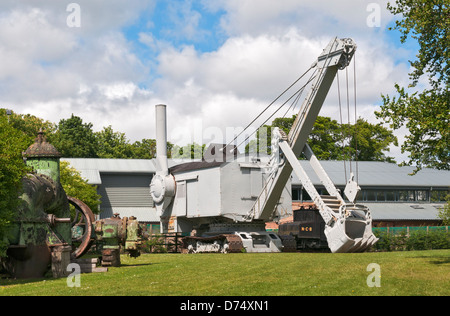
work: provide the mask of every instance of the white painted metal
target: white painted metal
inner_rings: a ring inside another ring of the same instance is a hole
[[[354,181],[354,174],[352,173],[350,173],[350,177],[348,181],[344,190],[344,193],[350,202],[355,203],[357,196],[361,189],[357,183],[358,182]]]
[[[280,188],[292,171],[296,173],[303,186],[315,203],[326,225],[325,232],[329,246],[332,252],[343,252],[362,251],[373,244],[376,240],[371,230],[371,219],[370,212],[366,207],[346,204],[340,193],[322,167],[309,146],[305,143],[308,137],[330,87],[338,70],[347,67],[356,49],[355,43],[350,39],[334,39],[328,44],[313,67],[317,67],[318,73],[310,91],[301,108],[287,137],[276,128],[272,140],[272,149],[275,154],[272,158],[271,169],[271,174],[263,190],[248,215],[248,219],[262,219],[266,218],[280,194]],[[298,157],[304,152],[313,169],[328,192],[329,196],[320,196],[299,162]],[[352,177],[344,192],[351,202],[355,202],[359,187]],[[283,161],[275,155],[281,155],[280,148],[287,161]]]
[[[157,173],[164,176],[168,175],[168,170],[167,147],[167,142],[166,109],[166,105],[162,104],[155,105],[156,129],[156,151],[157,155],[156,158],[157,169]]]
[[[171,203],[175,195],[176,187],[173,176],[169,175],[167,153],[167,138],[166,115],[166,105],[160,104],[155,106],[156,122],[156,145],[157,149],[156,166],[156,173],[150,184],[150,193],[152,198],[155,203],[158,217],[161,217],[163,212]]]
[[[313,81],[312,86],[306,98],[301,107],[287,138],[287,140],[297,158],[301,154],[327,94],[333,82],[338,69],[345,68],[349,63],[356,49],[356,44],[350,39],[338,39],[336,38],[331,41],[318,58],[315,64],[318,73]],[[292,168],[290,164],[286,163],[279,168],[277,173],[267,181],[265,188],[259,196],[248,215],[248,219],[264,219],[269,217],[277,202],[281,194],[284,185],[288,180],[292,172]]]
[[[312,198],[320,213],[325,222],[325,234],[329,247],[332,252],[351,252],[364,251],[377,241],[372,232],[372,220],[369,209],[362,205],[350,204],[346,204],[336,189],[334,192],[335,196],[320,196],[304,170],[287,142],[282,141],[278,144],[284,155],[293,168],[295,173],[301,181],[304,188]],[[318,174],[319,178],[329,181],[328,177],[319,163],[314,169]],[[356,182],[350,184],[354,186]],[[317,164],[318,160],[313,163]],[[313,155],[308,156],[313,157]]]
[[[156,105],[157,125],[157,173],[150,186],[152,196],[161,219],[162,232],[190,232],[194,229],[201,229],[203,223],[209,225],[215,222],[231,224],[229,231],[240,235],[247,250],[261,252],[281,250],[281,241],[277,244],[263,228],[259,231],[243,231],[246,222],[257,223],[273,220],[275,215],[288,215],[291,209],[290,178],[293,169],[318,207],[326,225],[325,232],[332,252],[362,251],[373,243],[374,239],[371,229],[371,217],[367,208],[355,205],[348,207],[308,146],[305,150],[306,141],[338,69],[347,67],[357,47],[351,39],[339,39],[335,38],[328,45],[316,61],[317,75],[288,136],[275,129],[272,146],[274,152],[269,163],[251,159],[245,155],[243,161],[233,155],[234,159],[223,161],[205,161],[182,168],[170,175],[167,168],[165,105]],[[305,152],[313,168],[331,195],[325,197],[319,195],[297,159],[303,150]],[[201,245],[206,250],[216,249],[218,245]],[[353,192],[354,184],[348,189]]]
[[[310,163],[311,166],[323,185],[327,191],[329,195],[336,197],[342,204],[344,201],[340,194],[339,190],[337,189],[332,181],[327,174],[308,144],[306,144],[303,150],[303,152]]]

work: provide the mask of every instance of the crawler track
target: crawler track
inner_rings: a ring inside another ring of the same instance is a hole
[[[183,244],[182,253],[237,253],[241,252],[243,248],[243,244],[240,237],[234,234],[222,234],[209,237],[203,237],[189,236],[182,239]]]

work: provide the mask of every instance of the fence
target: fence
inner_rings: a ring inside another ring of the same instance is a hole
[[[432,232],[444,232],[448,233],[449,231],[449,226],[420,226],[414,227],[415,226],[408,227],[410,226],[406,227],[373,227],[372,230],[375,233],[384,233],[396,235],[406,234],[408,236],[413,232],[421,231]]]
[[[423,227],[377,227],[373,228],[373,232],[379,239],[377,243],[371,247],[373,251],[392,251],[415,250],[450,249],[450,241],[449,226],[425,226]]]
[[[180,253],[181,251],[182,243],[181,239],[190,234],[182,233],[169,233],[167,234],[158,234],[149,236],[148,240],[144,244],[144,252],[159,252]]]

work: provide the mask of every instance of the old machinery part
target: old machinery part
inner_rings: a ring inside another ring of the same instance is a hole
[[[176,184],[173,176],[169,175],[164,176],[157,174],[152,178],[150,185],[150,193],[152,198],[155,203],[160,204],[164,202],[164,200],[170,199],[171,200],[175,194],[176,188]]]
[[[283,251],[287,252],[306,251],[318,251],[322,252],[326,251],[330,252],[324,231],[325,223],[317,208],[312,206],[308,208],[301,207],[300,209],[294,210],[293,222],[284,223],[279,225],[278,229],[278,233],[283,241],[285,247]]]
[[[163,232],[192,232],[195,228],[210,227],[197,237],[185,237],[187,252],[228,252],[228,240],[224,235],[238,236],[246,252],[293,251],[297,246],[290,234],[282,234],[282,241],[277,235],[266,232],[264,227],[252,227],[241,229],[243,225],[276,220],[289,213],[292,206],[285,207],[285,189],[294,171],[304,188],[312,198],[325,224],[320,233],[324,235],[331,252],[354,252],[367,250],[377,240],[371,230],[372,222],[370,212],[367,207],[346,202],[309,147],[307,141],[330,88],[339,70],[346,68],[350,63],[356,51],[356,45],[351,38],[333,38],[309,69],[314,71],[310,79],[273,113],[274,114],[291,99],[303,92],[306,86],[310,87],[288,135],[277,129],[273,129],[272,154],[270,161],[265,167],[251,163],[240,163],[237,159],[215,165],[203,160],[183,168],[167,168],[166,105],[156,105],[157,163],[157,170],[150,186],[151,193],[160,219]],[[309,163],[328,193],[325,197],[319,194],[298,159],[303,152]],[[356,182],[352,180],[345,191],[350,201],[355,201],[359,188]],[[323,245],[314,241],[302,239],[301,243],[308,247],[314,247]],[[219,226],[213,227],[218,223],[231,223],[231,226],[216,230]],[[282,95],[292,88],[306,73],[284,91]],[[271,103],[263,112],[271,107]]]
[[[150,194],[156,206],[157,215],[161,217],[163,212],[171,203],[176,193],[176,183],[174,177],[169,174],[167,155],[167,138],[166,105],[162,104],[155,105],[156,131],[156,173],[153,177],[150,184]]]
[[[242,241],[240,237],[234,234],[222,234],[209,237],[205,237],[187,236],[182,239],[183,245],[182,252],[185,253],[238,253],[242,252],[244,248]]]
[[[95,222],[95,233],[97,237],[97,241],[102,250],[102,266],[120,266],[120,247],[122,246],[125,251],[132,257],[137,257],[140,255],[141,237],[141,230],[138,222],[136,218],[132,216],[128,217],[120,218],[118,214],[114,214],[114,216],[110,218],[99,220]]]
[[[61,185],[55,182],[50,176],[39,174],[29,174],[22,179],[22,193],[19,197],[22,202],[20,206],[15,213],[15,218],[12,224],[8,238],[8,244],[7,257],[2,258],[2,264],[8,273],[17,278],[21,278],[42,277],[45,273],[52,262],[52,252],[56,251],[62,247],[71,247],[70,218],[70,214],[69,205],[64,191]]]
[[[279,234],[279,238],[281,239],[283,246],[282,252],[296,252],[297,250],[297,243],[296,238],[292,235],[287,235]]]
[[[252,223],[218,223],[208,225],[208,230],[204,232],[201,236],[189,236],[183,238],[183,252],[188,253],[198,253],[204,252],[227,253],[252,252],[278,252],[282,251],[283,245],[281,240],[276,233],[265,231],[265,226],[264,222],[259,221]]]
[[[92,245],[94,241],[94,233],[93,226],[95,218],[92,211],[85,203],[78,199],[73,197],[67,196],[69,203],[75,207],[75,210],[72,216],[71,222],[72,230],[72,242],[73,246],[72,257],[77,259],[84,255],[88,251]]]
[[[287,142],[281,141],[279,145],[286,159],[290,164],[296,174],[301,181],[303,186],[313,200],[325,222],[325,235],[328,241],[328,245],[332,252],[357,252],[366,250],[370,247],[378,240],[372,233],[372,220],[370,212],[368,208],[364,206],[351,203],[346,204],[336,188],[330,189],[335,195],[319,195],[314,186]],[[312,154],[310,161],[317,166],[316,171],[322,182],[334,187],[331,181],[321,167],[317,159]]]

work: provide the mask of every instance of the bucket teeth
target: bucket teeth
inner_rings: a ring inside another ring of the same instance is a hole
[[[333,226],[327,226],[325,230],[325,235],[326,235],[330,250],[334,253],[355,252],[362,252],[368,249],[379,240],[373,235],[371,224],[370,215],[367,208],[361,208],[357,206],[347,207],[345,213],[348,213],[348,216],[338,219]],[[365,217],[354,213],[352,213],[358,211],[365,211]],[[362,225],[364,225],[364,229],[361,229]],[[349,229],[350,231],[350,237],[349,234]]]

